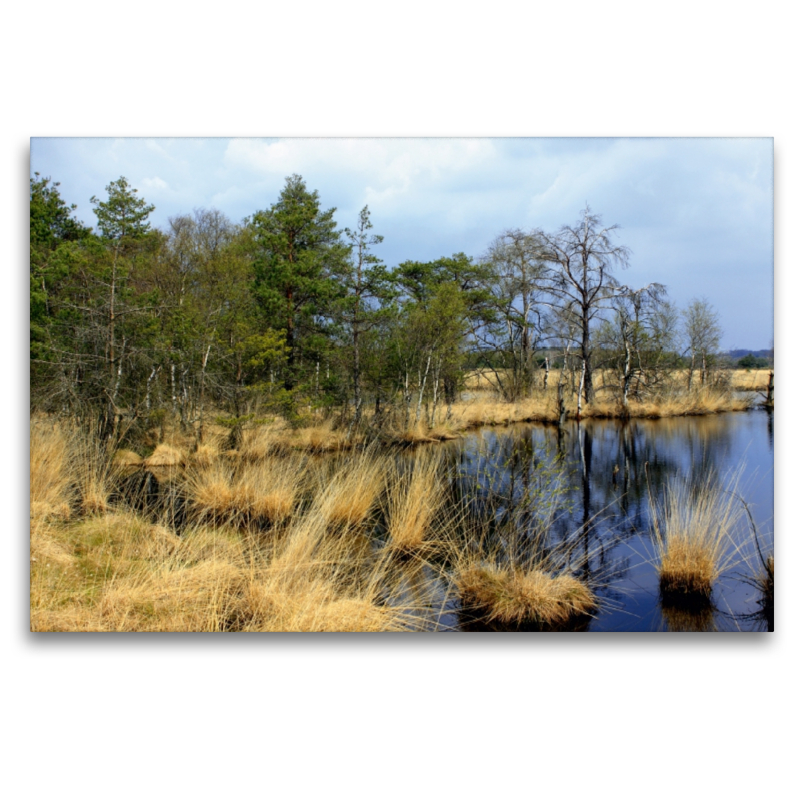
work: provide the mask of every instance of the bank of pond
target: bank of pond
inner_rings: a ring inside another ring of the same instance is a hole
[[[558,425],[524,424],[478,429],[458,439],[399,450],[376,442],[334,454],[299,453],[268,444],[240,452],[206,444],[188,456],[164,442],[145,459],[128,450],[108,455],[69,427],[50,420],[31,420],[31,628],[35,630],[373,631],[765,631],[774,629],[773,413],[754,408],[745,412],[650,420],[591,419]]]

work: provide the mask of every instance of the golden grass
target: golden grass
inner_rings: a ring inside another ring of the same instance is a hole
[[[120,449],[115,452],[113,458],[113,465],[118,468],[123,469],[131,467],[137,467],[142,465],[143,458],[133,451],[128,449]]]
[[[74,434],[68,434],[60,425],[36,419],[31,419],[30,436],[30,519],[39,520],[50,518],[68,519],[71,513],[71,505],[75,500],[76,490],[71,469],[74,450]]]
[[[387,560],[368,563],[373,550],[367,549],[357,565],[351,564],[352,550],[344,545],[341,537],[325,537],[325,520],[315,514],[297,517],[285,538],[271,543],[245,537],[227,528],[192,527],[180,538],[169,530],[127,513],[116,513],[70,525],[40,525],[32,539],[31,580],[31,630],[138,631],[373,631],[404,630],[415,624],[402,605],[383,602]]]
[[[743,411],[752,406],[750,398],[736,397],[725,391],[705,388],[691,391],[679,390],[665,393],[653,399],[642,401],[631,401],[628,405],[627,414],[634,418],[659,418],[715,414],[732,411]],[[585,407],[582,413],[585,418],[618,418],[622,413],[620,405],[617,401],[599,400]]]
[[[282,436],[286,426],[277,427],[274,425],[264,425],[254,429],[243,431],[239,453],[242,459],[252,461],[260,461],[276,453],[280,449],[278,431],[280,431]]]
[[[407,464],[406,471],[396,471],[390,478],[385,509],[389,548],[394,552],[407,554],[418,553],[424,549],[429,549],[434,543],[427,538],[435,517],[441,508],[444,498],[444,484],[440,474],[441,460],[436,454],[423,453]]]
[[[774,370],[766,369],[755,369],[751,370],[741,369],[731,370],[731,385],[733,389],[741,391],[766,391],[769,380],[769,374]]]
[[[199,518],[222,522],[246,524],[250,522],[278,524],[291,515],[305,481],[305,464],[296,458],[270,458],[257,463],[248,463],[232,466],[218,461],[209,467],[197,469],[188,477],[187,488],[190,501]]]
[[[85,515],[96,515],[106,513],[110,508],[109,499],[111,492],[112,465],[109,461],[108,455],[98,444],[89,442],[85,438],[79,440],[76,450],[76,462],[74,466],[80,499],[80,512]]]
[[[722,572],[731,566],[739,557],[740,549],[734,537],[743,512],[734,491],[727,491],[710,476],[701,483],[692,487],[685,483],[666,486],[664,501],[661,508],[650,508],[654,526],[660,589],[663,603],[672,604],[688,603],[698,605],[710,603],[714,584]]]
[[[484,425],[505,425],[519,422],[554,421],[558,419],[555,391],[545,393],[539,393],[531,397],[513,402],[508,402],[488,393],[477,394],[470,401],[454,403],[451,412],[450,429],[455,430],[465,430]]]
[[[532,624],[546,630],[558,628],[577,618],[590,615],[596,610],[597,604],[593,593],[585,584],[568,574],[553,575],[540,568],[533,568],[526,571],[511,567],[499,567],[495,565],[474,565],[460,572],[457,578],[457,584],[462,600],[462,606],[469,611],[476,612],[490,621],[510,626]]]
[[[202,467],[207,467],[212,465],[220,456],[219,450],[215,444],[205,443],[197,446],[191,457],[192,464]]]
[[[319,493],[317,507],[331,526],[340,527],[359,526],[366,522],[374,509],[385,485],[388,460],[367,452],[358,455],[334,466],[333,473],[322,478],[324,485]]]
[[[197,517],[178,535],[166,524],[155,524],[130,511],[114,511],[107,507],[106,461],[64,429],[36,422],[31,434],[31,629],[35,631],[298,631],[409,630],[420,626],[396,591],[392,559],[358,526],[369,519],[383,490],[386,461],[368,452],[333,466],[324,492],[303,512],[303,497],[309,486],[306,459],[298,456],[229,462],[222,459],[174,475],[182,482]],[[275,535],[265,536],[259,530],[240,523],[282,523]],[[72,522],[70,504],[89,515]],[[166,444],[159,450],[170,466],[180,459],[169,455]],[[98,494],[90,504],[92,485]]]
[[[329,420],[312,426],[297,429],[286,433],[278,439],[281,443],[293,448],[317,453],[330,452],[347,449],[361,442],[363,437],[354,437],[348,439],[346,430],[335,430],[333,421]]]
[[[172,445],[164,443],[158,445],[150,456],[143,460],[142,465],[147,468],[154,467],[171,467],[184,466],[186,463],[186,457],[183,451]]]

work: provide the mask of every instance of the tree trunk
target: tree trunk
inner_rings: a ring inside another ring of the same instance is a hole
[[[420,375],[420,384],[418,401],[415,422],[418,423],[421,415],[422,403],[425,387],[429,371],[432,354],[429,353],[426,364],[426,367],[424,377]]]

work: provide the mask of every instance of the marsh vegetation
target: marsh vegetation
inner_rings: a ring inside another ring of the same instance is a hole
[[[756,630],[773,628],[774,578],[770,414],[756,412],[660,420],[588,420],[563,427],[532,425],[480,429],[460,440],[400,449],[378,443],[329,454],[289,449],[279,436],[260,431],[257,456],[227,449],[227,430],[212,431],[202,451],[176,429],[162,459],[104,452],[88,446],[84,432],[48,418],[34,417],[31,429],[31,626],[33,630],[288,631]],[[747,472],[731,477],[730,469],[745,460]]]

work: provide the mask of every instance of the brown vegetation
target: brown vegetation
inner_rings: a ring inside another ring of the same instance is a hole
[[[31,525],[31,630],[112,631],[212,631],[235,630],[265,631],[404,630],[417,626],[402,603],[385,602],[392,592],[387,559],[376,558],[370,548],[360,550],[358,563],[353,563],[354,551],[346,537],[328,535],[326,518],[313,509],[295,515],[284,536],[274,539],[254,537],[230,527],[197,523],[184,530],[180,537],[164,525],[152,523],[129,511],[114,511],[68,523],[40,517]],[[232,480],[218,474],[220,483],[237,490],[252,484],[253,476],[246,472]],[[37,487],[44,477],[34,469]]]
[[[187,490],[190,501],[199,519],[207,519],[219,523],[246,524],[252,522],[277,524],[289,517],[293,510],[305,477],[305,464],[296,458],[269,458],[257,463],[229,464],[218,462],[191,472],[187,479]]]
[[[389,548],[395,553],[408,555],[421,552],[433,546],[428,535],[436,514],[442,507],[444,487],[439,472],[442,462],[436,454],[427,453],[405,465],[407,469],[391,477],[386,504],[386,513]]]
[[[588,616],[596,610],[597,605],[594,595],[586,585],[569,574],[552,575],[540,568],[534,568],[527,571],[512,567],[499,567],[495,565],[476,565],[463,570],[458,577],[458,586],[464,608],[477,614],[491,622],[497,622],[509,626],[532,624],[545,629],[556,629],[579,617]]]
[[[652,508],[662,601],[668,604],[688,604],[701,605],[710,603],[714,584],[722,572],[734,562],[740,550],[734,537],[743,512],[734,492],[726,490],[709,476],[704,482],[694,487],[687,484],[667,486],[663,508]]]

